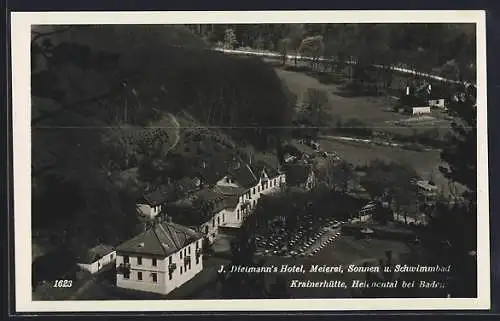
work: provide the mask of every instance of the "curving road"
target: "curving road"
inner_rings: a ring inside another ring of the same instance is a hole
[[[168,115],[175,126],[175,139],[171,146],[169,148],[167,152],[171,151],[172,149],[176,147],[180,139],[180,125],[176,117],[176,116],[171,113],[168,113]]]
[[[254,50],[232,49],[217,48],[213,48],[212,50],[221,52],[229,54],[239,55],[258,56],[272,58],[280,58],[284,55],[274,52],[260,51]],[[448,79],[439,76],[421,72],[406,68],[402,65],[390,66],[391,70],[399,72],[410,75],[416,75],[422,77],[439,81],[452,84],[456,84],[460,83],[460,81]],[[333,60],[321,57],[315,58],[307,56],[295,55],[287,55],[287,59],[296,59],[302,61],[311,61],[313,60],[321,62],[333,62]],[[354,64],[357,62],[353,60],[349,60],[346,64]],[[384,68],[384,66],[380,65],[373,65],[377,68]],[[471,85],[476,86],[475,84],[465,83]]]

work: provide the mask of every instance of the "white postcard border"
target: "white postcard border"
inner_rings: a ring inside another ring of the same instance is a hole
[[[69,312],[184,311],[314,311],[413,310],[465,310],[490,308],[490,267],[488,171],[486,72],[486,46],[485,11],[458,11],[246,11],[226,11],[128,12],[13,12],[11,16],[12,98],[14,194],[14,226],[15,272],[15,290],[16,312]],[[422,298],[414,299],[294,299],[234,300],[181,300],[93,301],[32,301],[31,288],[31,136],[30,48],[31,25],[110,24],[193,24],[216,23],[371,23],[376,23],[476,23],[477,53],[477,104],[478,108],[477,131],[478,227],[477,239],[478,281],[478,299],[426,299]]]

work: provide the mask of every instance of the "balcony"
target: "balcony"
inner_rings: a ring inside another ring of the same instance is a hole
[[[121,263],[117,268],[116,270],[118,274],[126,274],[130,273],[130,263]]]

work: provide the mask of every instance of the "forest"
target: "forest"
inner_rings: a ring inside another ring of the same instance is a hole
[[[427,72],[436,71],[446,77],[474,82],[475,78],[476,45],[475,24],[408,23],[362,24],[357,23],[343,24],[316,24],[244,24],[226,25],[222,24],[210,25],[188,25],[188,28],[212,45],[233,48],[242,47],[286,53],[295,53],[333,58],[341,62],[353,57],[364,63],[391,64],[401,63],[421,72]]]
[[[33,27],[31,47],[32,65],[32,172],[33,240],[40,248],[67,247],[77,252],[101,242],[116,244],[130,237],[143,228],[137,217],[135,200],[144,192],[131,184],[119,184],[116,176],[148,161],[167,157],[178,133],[161,122],[165,115],[176,115],[178,120],[188,116],[196,119],[199,126],[216,126],[222,128],[238,143],[251,145],[258,149],[279,149],[281,141],[290,134],[285,128],[291,122],[294,99],[269,65],[258,59],[229,57],[209,50],[212,46],[246,47],[284,52],[310,51],[317,55],[346,59],[352,56],[371,63],[403,62],[423,71],[450,65],[463,76],[475,60],[475,30],[467,25],[385,25],[262,24],[258,25],[134,26],[129,25]],[[455,149],[444,156],[460,171],[464,166],[454,156],[464,151]],[[463,175],[452,170],[449,175],[452,179],[461,180]],[[472,184],[471,167],[466,167],[467,182]],[[175,164],[183,163],[176,157]]]

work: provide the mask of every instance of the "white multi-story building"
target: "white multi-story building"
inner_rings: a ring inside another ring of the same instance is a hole
[[[239,188],[238,201],[234,209],[226,214],[229,219],[223,226],[232,227],[240,227],[246,216],[250,215],[254,209],[262,195],[266,195],[278,192],[286,185],[286,174],[263,164],[250,165],[246,164],[237,166],[233,169],[224,177],[217,182],[216,187],[223,188]]]
[[[238,198],[237,193],[241,190],[235,187],[223,188],[226,190],[223,194],[222,188],[214,187],[206,187],[201,190],[168,206],[166,210],[167,214],[176,222],[189,227],[201,233],[208,240],[209,244],[213,243],[216,237],[220,233],[218,228],[233,220],[232,214],[238,202]]]
[[[158,222],[141,234],[118,246],[116,250],[116,261],[117,273],[116,284],[118,288],[162,294],[167,294],[186,283],[203,270],[202,252],[202,235],[184,226],[170,222]]]

